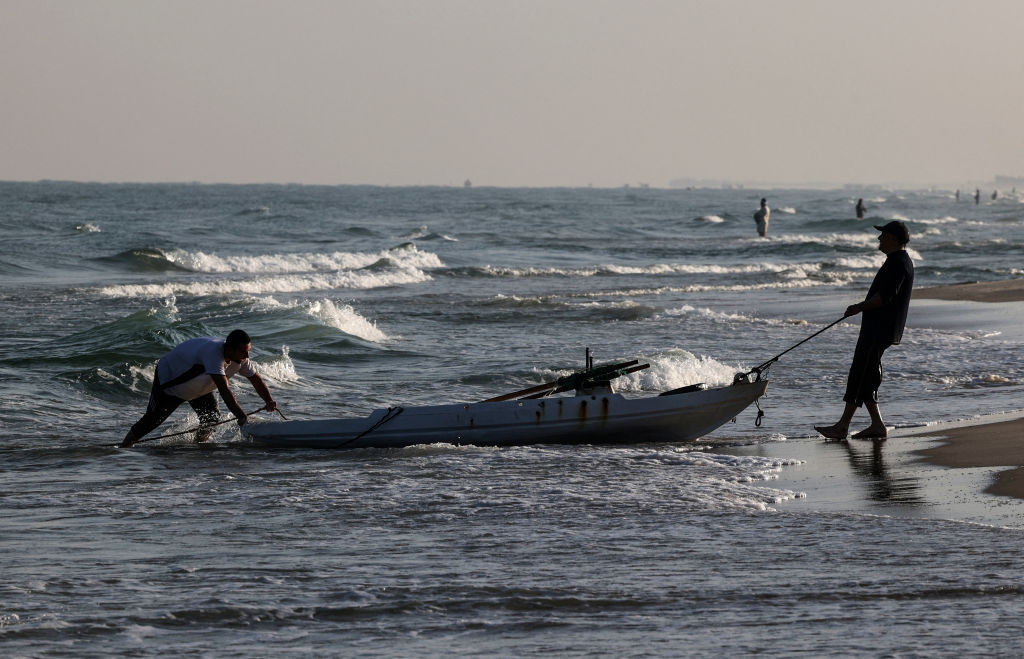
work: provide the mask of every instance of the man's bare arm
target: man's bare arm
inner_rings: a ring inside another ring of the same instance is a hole
[[[238,403],[230,387],[226,376],[219,374],[211,374],[210,376],[213,380],[222,398],[229,409],[235,416],[238,421],[239,425],[243,425],[246,421],[247,416]]]
[[[262,378],[257,374],[256,374],[248,378],[254,389],[265,403],[264,409],[267,411],[273,411],[277,409],[277,404],[270,393],[268,388]]]

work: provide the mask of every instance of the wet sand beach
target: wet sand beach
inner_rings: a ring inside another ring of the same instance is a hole
[[[1024,499],[1024,418],[1020,419],[952,428],[938,432],[930,430],[914,434],[937,436],[943,441],[940,445],[917,451],[932,464],[956,468],[1013,467],[995,474],[995,480],[985,489],[985,493]]]
[[[987,302],[1017,302],[1024,301],[1024,278],[1016,279],[982,282],[976,282],[917,289],[913,294],[914,299],[934,299],[956,301]]]
[[[1024,464],[1024,448],[1012,446],[1024,428],[1024,410],[975,418],[891,429],[886,441],[861,440],[829,441],[817,436],[790,437],[786,442],[771,442],[754,445],[711,446],[712,452],[740,455],[754,455],[800,462],[780,469],[768,486],[798,493],[794,499],[779,502],[778,509],[787,511],[880,515],[899,518],[952,520],[1024,529],[1024,468],[1012,468]]]
[[[967,425],[943,430],[940,436],[943,441],[941,445],[919,451],[920,455],[933,464],[955,468],[1016,467],[996,474],[994,482],[985,489],[986,493],[1024,499],[1024,418],[1007,421]],[[916,299],[934,299],[954,301],[998,303],[1024,301],[1024,278],[998,281],[969,283],[920,289],[913,293]],[[914,435],[935,435],[935,429],[928,429]]]

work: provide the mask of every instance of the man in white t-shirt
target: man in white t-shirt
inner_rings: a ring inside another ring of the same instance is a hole
[[[758,233],[761,237],[765,237],[766,235],[770,219],[770,209],[765,198],[762,198],[760,202],[760,207],[753,215],[757,228]]]
[[[213,392],[218,391],[240,426],[245,424],[247,415],[239,405],[228,384],[228,380],[237,373],[248,379],[265,403],[264,410],[275,411],[277,405],[249,357],[252,342],[246,332],[237,328],[224,339],[196,338],[181,343],[158,362],[146,413],[126,434],[120,447],[130,447],[166,420],[181,403],[187,401],[199,417],[201,424],[197,434],[197,441],[206,441],[211,433],[210,427],[219,419],[219,410]]]

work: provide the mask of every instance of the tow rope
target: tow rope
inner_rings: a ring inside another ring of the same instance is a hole
[[[342,448],[354,442],[372,432],[385,423],[393,419],[403,412],[404,408],[400,405],[395,407],[389,407],[384,415],[375,424],[358,435],[344,442],[336,447],[334,448]]]
[[[172,437],[193,433],[205,429],[210,428],[236,420],[234,416],[209,424],[203,424],[183,431],[156,436],[150,437],[145,437],[136,441],[133,446],[143,442]],[[246,416],[251,416],[264,410],[261,408],[247,414]],[[278,414],[285,420],[287,419],[281,410],[277,409]],[[119,444],[114,446],[121,446]]]
[[[745,373],[737,373],[734,378],[734,384],[758,382],[765,378],[771,366],[784,355],[803,344],[812,339],[844,320],[848,316],[843,317],[831,323],[782,352]],[[758,411],[755,421],[755,427],[760,427],[765,413],[759,404],[759,399],[755,399],[754,403],[757,407]]]
[[[847,315],[826,326],[763,363],[753,368],[749,371],[745,373],[739,373],[735,376],[737,381],[741,381],[753,382],[760,381],[765,376],[772,365],[784,355],[803,344],[819,335],[847,318]],[[749,379],[752,374],[756,376],[753,380]]]

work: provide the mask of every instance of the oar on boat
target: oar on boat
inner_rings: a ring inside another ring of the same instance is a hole
[[[574,373],[557,379],[557,380],[488,399],[480,402],[497,402],[520,398],[536,398],[577,388],[579,384],[592,380],[609,379],[650,366],[646,365],[630,370],[626,370],[637,365],[639,360],[608,364],[595,367],[586,371]]]
[[[554,394],[581,388],[586,382],[606,380],[610,380],[621,376],[649,368],[651,364],[641,364],[628,368],[620,369],[594,377],[589,374],[582,374],[588,376],[571,383],[564,384],[549,391],[545,391],[531,395],[524,396],[523,399],[530,399],[539,398]]]

